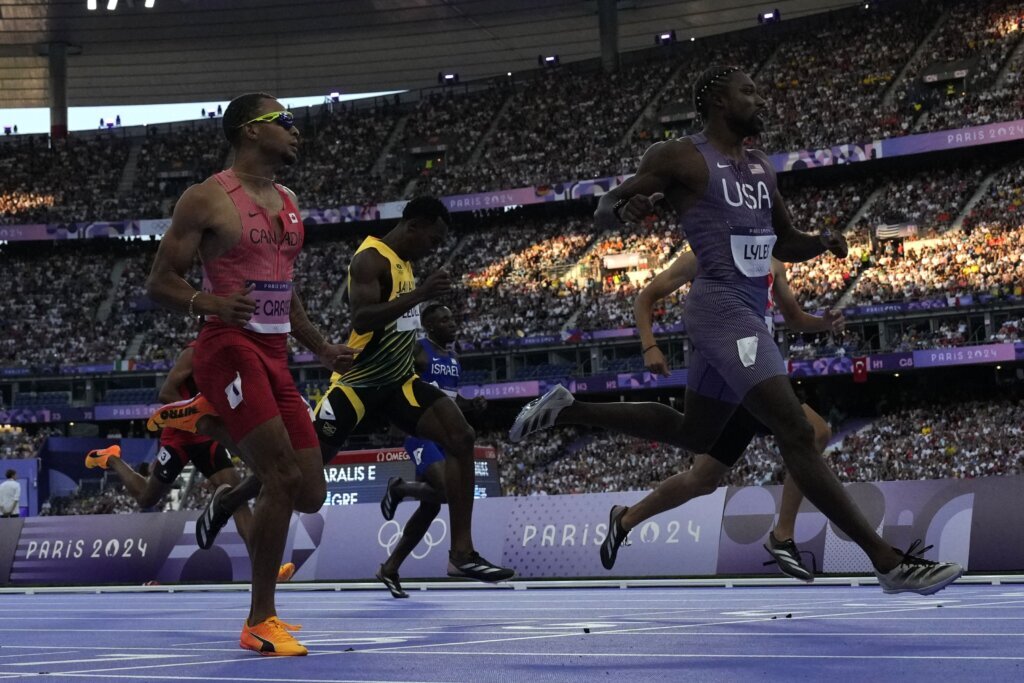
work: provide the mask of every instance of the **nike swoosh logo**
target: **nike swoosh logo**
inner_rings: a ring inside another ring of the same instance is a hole
[[[717,163],[716,162],[717,167],[722,168],[730,168],[731,166],[731,164],[725,163],[727,164]]]
[[[248,217],[254,217],[260,214],[259,213],[258,211],[249,211],[248,215],[250,216]]]
[[[276,648],[272,642],[260,636],[255,634],[250,631],[249,635],[257,640],[261,643],[261,651],[266,652],[275,652]]]

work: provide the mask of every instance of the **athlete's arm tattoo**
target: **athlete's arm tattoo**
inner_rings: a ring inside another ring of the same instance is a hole
[[[293,288],[290,311],[291,335],[302,345],[310,351],[318,355],[328,343],[309,319],[297,291]]]

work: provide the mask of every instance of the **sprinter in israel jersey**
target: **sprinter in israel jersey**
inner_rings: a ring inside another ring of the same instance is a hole
[[[617,229],[622,224],[643,221],[659,204],[676,214],[696,257],[699,268],[685,305],[684,324],[691,343],[684,414],[659,403],[584,403],[560,386],[524,407],[512,427],[509,438],[514,442],[537,430],[563,424],[584,424],[669,443],[695,453],[706,452],[716,443],[740,404],[772,431],[788,471],[806,497],[866,553],[885,592],[934,593],[958,578],[964,570],[955,563],[937,563],[909,552],[899,553],[870,525],[817,452],[813,430],[788,379],[785,365],[764,321],[772,256],[787,262],[807,261],[829,251],[844,259],[849,249],[841,233],[827,230],[816,234],[797,230],[776,184],[776,169],[766,154],[746,148],[744,140],[762,133],[767,104],[748,75],[736,66],[713,66],[701,74],[694,85],[694,106],[705,125],[698,135],[652,144],[641,160],[636,175],[601,196],[595,216],[599,230]],[[612,506],[600,558],[607,568],[631,527],[674,506],[686,483],[679,474],[668,479],[635,506]]]
[[[433,197],[419,197],[406,204],[400,222],[381,238],[367,237],[356,252],[349,267],[348,282],[352,332],[347,346],[356,350],[356,357],[348,372],[333,374],[330,388],[314,409],[314,423],[321,445],[324,463],[332,459],[350,434],[367,415],[382,415],[404,433],[439,443],[445,459],[443,488],[450,511],[451,535],[448,575],[490,582],[508,580],[515,572],[487,561],[475,551],[471,532],[474,489],[474,432],[454,401],[437,386],[421,379],[414,366],[413,350],[421,323],[420,304],[449,293],[452,280],[443,269],[430,274],[421,285],[416,285],[412,263],[436,251],[447,237],[450,215],[443,203]]]
[[[441,445],[433,441],[415,436],[407,436],[404,445],[408,456],[415,463],[416,481],[407,481],[398,477],[391,478],[381,502],[382,515],[387,520],[392,520],[398,505],[406,498],[418,500],[420,504],[407,523],[400,539],[387,559],[380,567],[377,577],[388,589],[394,598],[405,598],[409,596],[401,587],[399,570],[404,560],[421,541],[445,501],[445,455]],[[428,306],[421,312],[421,324],[426,335],[417,341],[414,358],[415,368],[422,381],[435,386],[456,403],[464,414],[483,411],[487,403],[485,397],[479,396],[470,401],[460,397],[457,390],[461,374],[461,365],[452,347],[457,335],[457,327],[451,310],[446,306],[434,303]]]

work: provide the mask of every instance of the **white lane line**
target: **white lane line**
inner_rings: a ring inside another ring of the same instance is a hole
[[[259,666],[269,666],[271,662],[280,662],[293,659],[292,657],[262,657],[254,653],[241,653],[237,648],[233,651],[240,653],[235,657],[223,659],[146,665],[78,670],[67,672],[58,672],[62,676],[81,674],[101,674],[105,677],[109,677],[111,672],[145,670],[186,666],[196,667],[217,664],[235,664],[254,663]],[[310,653],[307,657],[317,657],[352,653],[339,650],[323,650]],[[252,674],[244,680],[257,683],[261,681],[274,680]],[[220,675],[212,677],[208,675],[196,679],[206,681],[229,680]],[[151,680],[155,678],[151,674],[147,679]],[[161,674],[160,678],[171,678]],[[353,681],[350,683],[364,683],[361,681]]]
[[[549,634],[493,639],[473,640],[460,643],[438,644],[428,644],[375,648],[361,652],[379,651],[407,651],[411,650],[422,651],[428,647],[478,645],[499,642],[504,642],[572,637],[578,637],[580,633],[569,633],[565,634]],[[816,619],[831,616],[860,616],[877,613],[890,614],[894,612],[919,611],[926,609],[935,609],[934,604],[930,603],[925,606],[913,607],[892,608],[877,610],[846,612],[830,615],[820,615],[812,614],[796,616],[792,620],[799,620]],[[670,629],[690,629],[706,625],[700,623],[671,626],[662,625],[650,627],[601,631],[594,633],[601,636],[639,633],[651,631],[664,631]],[[717,626],[754,623],[770,621],[772,617],[764,616],[754,618],[740,619],[718,622]]]
[[[16,658],[21,657],[38,656],[38,653],[34,652],[30,652],[26,653],[1,655],[0,654],[0,659]],[[48,655],[63,654],[68,654],[84,650],[89,648],[76,648],[74,649],[62,649],[56,652],[49,652]],[[0,663],[0,667],[6,664]],[[68,646],[57,646],[65,648]],[[6,648],[11,646],[2,646]]]
[[[194,676],[176,675],[178,676],[161,675],[159,680],[184,681],[202,681],[206,683],[222,681],[229,681],[243,683],[389,683],[395,683],[397,679],[335,679],[319,677],[315,678],[279,678],[262,676],[236,677],[220,675]],[[102,678],[121,679],[140,679],[150,681],[154,680],[152,674],[114,674],[104,673]],[[80,672],[61,672],[50,677],[58,676],[65,677],[81,677],[95,679],[95,674]],[[402,683],[455,683],[444,679],[436,679],[429,681],[416,681],[409,679],[403,679]]]
[[[143,659],[188,658],[194,658],[199,655],[165,654],[115,653],[108,653],[86,658],[59,660],[21,662],[6,664],[3,666],[29,666],[33,667],[37,666],[61,664],[79,664],[83,663],[96,664],[105,662],[138,660]]]
[[[841,659],[866,660],[979,660],[1024,661],[1024,656],[943,655],[884,655],[810,654],[806,655],[782,653],[637,653],[585,653],[573,651],[569,652],[502,652],[422,651],[414,653],[403,652],[398,654],[463,655],[493,657],[544,657],[641,658],[716,659]],[[354,654],[395,654],[376,651],[355,651]]]

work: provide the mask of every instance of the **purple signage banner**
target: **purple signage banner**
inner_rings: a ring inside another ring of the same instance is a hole
[[[723,487],[710,495],[695,499],[680,507],[652,518],[630,532],[628,538],[632,545],[623,549],[612,572],[604,570],[600,562],[599,548],[607,533],[607,511],[614,504],[632,504],[644,497],[644,492],[508,498],[512,506],[504,536],[505,540],[503,563],[516,569],[518,575],[524,578],[709,575],[715,573],[723,505],[726,491]]]
[[[972,571],[1014,571],[1024,567],[1024,511],[1018,503],[1024,491],[1024,476],[1007,476],[968,480],[899,481],[849,484],[845,487],[873,528],[879,529],[882,536],[895,547],[907,548],[916,538],[935,548],[925,554],[926,558],[958,562]],[[729,488],[724,507],[717,573],[764,573],[762,563],[768,558],[762,547],[774,523],[781,499],[781,486]],[[869,572],[873,568],[861,550],[806,500],[798,513],[794,539],[801,550],[813,553],[819,569],[827,573]]]
[[[488,399],[494,399],[528,397],[534,397],[540,395],[540,383],[536,380],[524,381],[479,385],[467,385],[459,387],[459,393],[464,397],[470,399],[482,396]]]
[[[130,405],[97,405],[94,409],[94,419],[98,421],[148,419],[153,412],[159,408],[162,404],[156,403],[145,405],[140,404]]]
[[[1024,139],[1024,119],[970,127],[877,140],[858,144],[849,144],[814,150],[804,150],[770,155],[770,160],[777,171],[781,172],[861,162],[882,158],[888,158],[990,144]]]
[[[10,584],[10,571],[24,523],[24,518],[0,518],[0,585]]]
[[[483,555],[515,569],[519,578],[763,574],[766,555],[762,547],[775,521],[782,494],[780,486],[725,488],[653,518],[632,531],[612,573],[600,566],[598,549],[607,531],[607,511],[611,505],[638,501],[644,492],[483,499],[475,502],[474,536]],[[30,518],[25,520],[0,520],[0,579],[6,578],[5,565],[14,547],[9,582],[20,585],[41,584],[83,585],[112,583],[246,581],[250,577],[245,547],[231,523],[211,550],[197,550],[194,539],[195,512]],[[972,571],[1024,571],[1024,508],[1018,504],[1024,489],[1024,476],[1008,476],[966,480],[907,481],[851,484],[846,488],[868,520],[893,546],[907,548],[916,538],[936,547],[925,556],[959,562]],[[394,521],[383,521],[377,504],[326,507],[316,514],[292,516],[284,556],[297,564],[296,580],[370,580],[397,541],[415,505],[401,505]],[[814,553],[818,569],[828,573],[870,572],[871,567],[861,550],[806,502],[797,516],[795,539],[801,549]],[[450,539],[450,522],[444,509],[403,567],[404,578],[444,578]]]
[[[46,407],[13,408],[5,410],[0,410],[0,423],[9,424],[48,423],[57,423],[73,421],[87,421],[93,419],[93,408],[78,408],[67,406],[50,406]]]
[[[843,374],[852,374],[853,359],[847,356],[835,358],[820,358],[807,360],[801,359],[790,359],[789,364],[789,375],[793,377],[804,377]]]
[[[361,504],[324,508],[319,514],[324,520],[322,539],[313,553],[296,572],[294,580],[338,580],[342,577],[371,580],[397,543],[407,520],[417,508],[416,504],[400,505],[393,520],[387,521],[381,517],[379,505]],[[412,552],[402,567],[402,577],[446,578],[449,550],[451,541],[448,508],[444,506],[429,528],[423,540]],[[503,544],[512,498],[487,498],[474,503],[474,540],[480,554],[497,562],[502,556]]]
[[[869,356],[868,361],[868,372],[897,372],[903,370],[912,369],[914,366],[914,354],[911,352],[899,352],[901,353],[882,354]]]
[[[916,368],[962,365],[997,362],[1012,361],[1016,359],[1016,349],[1014,344],[992,344],[994,345],[975,346],[925,350],[913,352],[914,364]]]

